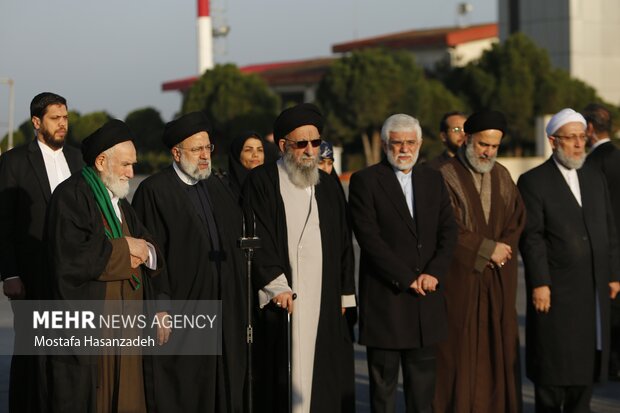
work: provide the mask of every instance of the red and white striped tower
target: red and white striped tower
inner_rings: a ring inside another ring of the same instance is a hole
[[[207,70],[212,69],[214,65],[213,56],[213,34],[212,23],[210,15],[210,0],[197,0],[198,11],[197,30],[198,63],[198,71],[200,76]]]

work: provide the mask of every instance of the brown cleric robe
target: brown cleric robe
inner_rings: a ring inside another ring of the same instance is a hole
[[[155,296],[153,277],[157,276],[163,266],[162,254],[157,250],[157,270],[151,270],[142,265],[139,274],[131,269],[128,245],[124,238],[109,240],[105,233],[103,217],[97,205],[92,191],[80,173],[76,173],[57,187],[51,199],[46,225],[46,235],[54,298],[70,302],[74,300],[104,300],[107,304],[122,303],[123,314],[127,314],[132,302],[142,308],[142,299]],[[130,355],[55,355],[50,357],[50,404],[52,413],[76,412],[93,413],[106,412],[141,413],[146,411],[142,359],[138,352]],[[154,242],[127,201],[123,199],[120,203],[123,234],[148,241],[157,248]],[[128,338],[135,337],[140,331],[123,328],[103,331],[102,338],[117,337]],[[133,290],[129,281],[132,273],[141,277],[142,283],[139,289]]]
[[[458,242],[450,269],[443,285],[447,305],[449,326],[448,340],[439,345],[437,365],[437,382],[434,406],[435,412],[481,413],[516,412],[521,411],[521,397],[519,363],[519,344],[516,305],[518,242],[525,220],[524,206],[518,191],[507,170],[498,163],[486,174],[473,174],[460,150],[455,158],[443,164],[440,168],[450,195],[459,229]],[[511,245],[513,257],[500,269],[488,265],[497,241]]]
[[[146,411],[146,405],[142,361],[142,356],[138,354],[130,354],[128,355],[103,355],[98,358],[98,374],[96,399],[97,413],[120,412],[142,413]],[[129,248],[127,242],[122,238],[110,240],[113,245],[112,253],[104,272],[97,280],[105,283],[105,300],[142,300],[144,288],[134,289],[127,278],[127,274],[139,272],[138,276],[141,280],[145,277],[140,268],[136,269],[131,269]],[[120,332],[123,338],[130,338],[140,334],[140,329],[124,329]],[[124,236],[132,236],[122,212],[122,231]]]

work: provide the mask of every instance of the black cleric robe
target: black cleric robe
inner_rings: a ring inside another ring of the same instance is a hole
[[[319,217],[322,252],[322,283],[318,325],[316,337],[310,408],[311,412],[340,412],[350,401],[349,389],[354,377],[343,369],[341,358],[345,356],[344,343],[350,340],[346,319],[342,314],[341,297],[355,294],[353,254],[350,229],[347,221],[343,196],[335,180],[320,170],[320,182],[314,188]],[[302,294],[292,283],[285,206],[281,195],[277,163],[272,162],[253,169],[247,178],[244,190],[244,200],[255,215],[257,235],[262,239],[262,248],[258,250],[254,261],[253,284],[257,292],[283,273],[293,291]],[[286,313],[271,303],[259,310],[255,336],[256,383],[255,388],[255,411],[288,412],[287,387],[287,320]]]
[[[194,185],[185,184],[171,166],[141,182],[134,196],[132,205],[161,248],[167,262],[161,278],[160,299],[181,300],[222,300],[222,356],[159,356],[151,358],[154,378],[152,399],[148,400],[150,412],[243,412],[244,408],[246,365],[245,331],[246,323],[246,287],[243,252],[235,245],[242,232],[242,214],[235,197],[226,182],[214,175]],[[173,331],[171,341],[175,338]]]
[[[519,244],[524,263],[527,290],[526,351],[527,376],[538,385],[579,386],[591,385],[595,381],[605,382],[609,357],[610,296],[609,283],[620,279],[620,262],[616,230],[606,182],[600,171],[586,163],[577,173],[582,202],[580,206],[554,160],[550,159],[520,176],[518,186],[527,209],[527,222]],[[547,285],[551,291],[551,307],[548,313],[537,313],[529,299],[534,288]]]
[[[142,284],[139,289],[133,289],[129,282],[132,273],[128,243],[122,238],[108,240],[104,228],[104,220],[91,189],[79,171],[57,187],[51,199],[47,217],[45,240],[48,247],[48,257],[52,278],[54,298],[58,300],[140,300],[153,295],[150,277],[156,277],[163,266],[161,254],[157,253],[157,270],[153,271],[143,266],[139,267]],[[115,409],[113,402],[120,406],[126,402],[133,406],[144,406],[144,389],[142,384],[141,355],[105,356],[51,356],[51,382],[52,412],[78,411],[91,413],[104,409]],[[121,200],[120,205],[124,235],[146,240],[156,246],[154,242],[126,200]],[[112,375],[110,369],[118,371]],[[105,394],[105,400],[99,399]]]

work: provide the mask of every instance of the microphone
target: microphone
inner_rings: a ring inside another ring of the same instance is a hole
[[[246,229],[246,222],[245,215],[244,213],[242,224],[242,237],[239,238],[237,242],[238,247],[242,249],[247,251],[251,251],[255,249],[261,248],[262,244],[260,238],[256,236],[256,223],[255,216],[253,216],[253,230],[251,236],[247,234]]]

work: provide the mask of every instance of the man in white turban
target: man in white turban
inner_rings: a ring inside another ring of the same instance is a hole
[[[524,262],[528,295],[526,334],[527,375],[535,384],[536,412],[589,412],[593,382],[606,380],[609,354],[609,327],[610,297],[614,298],[620,289],[620,263],[617,238],[606,182],[601,172],[585,164],[586,122],[583,116],[571,109],[564,109],[552,117],[546,130],[554,154],[548,161],[520,176],[518,186],[527,209],[527,222],[519,245]]]

